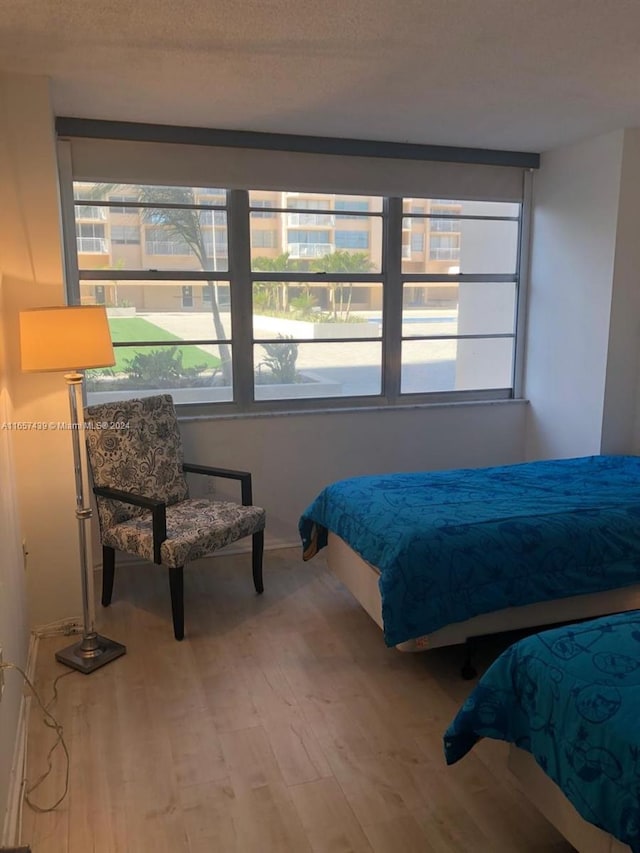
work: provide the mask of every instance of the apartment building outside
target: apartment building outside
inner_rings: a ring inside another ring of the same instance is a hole
[[[166,217],[137,206],[140,200],[135,187],[115,187],[96,194],[95,185],[77,183],[75,191],[75,217],[79,270],[113,270],[112,280],[81,281],[81,302],[144,312],[209,311],[213,291],[207,281],[186,282],[180,278],[183,271],[210,269],[218,274],[215,293],[220,306],[229,301],[229,283],[218,276],[228,270],[229,249],[225,190],[193,187],[193,202],[211,207],[200,211],[200,227],[206,260],[204,264],[191,245],[165,224]],[[373,197],[257,190],[250,192],[250,232],[252,268],[277,270],[277,259],[290,270],[316,272],[322,261],[338,253],[352,255],[369,263],[361,271],[380,272],[382,263],[382,198]],[[458,271],[460,256],[460,223],[456,216],[463,209],[460,201],[441,199],[404,199],[402,230],[402,266],[405,273],[451,274]],[[408,306],[455,306],[458,286],[431,282],[410,288],[405,296]],[[374,282],[354,285],[349,310],[380,310],[382,306],[382,287]],[[160,270],[177,271],[175,280],[143,280],[118,279],[118,270]],[[318,311],[330,310],[332,289],[324,283],[305,287]],[[300,289],[294,287],[287,290],[292,299]]]

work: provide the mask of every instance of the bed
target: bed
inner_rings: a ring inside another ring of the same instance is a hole
[[[640,610],[537,633],[513,644],[487,669],[443,736],[446,762],[452,764],[464,757],[482,737],[507,741],[511,745],[509,763],[525,793],[578,850],[587,853],[640,852],[640,650]]]
[[[301,516],[299,526],[305,561],[327,546],[328,564],[383,630],[386,644],[406,650],[419,650],[460,643],[480,635],[576,620],[640,607],[640,456],[593,456],[475,469],[405,473],[349,478],[326,486]]]

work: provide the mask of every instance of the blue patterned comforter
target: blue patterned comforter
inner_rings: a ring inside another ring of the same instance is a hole
[[[488,737],[508,741],[530,752],[549,777],[556,782],[582,817],[629,845],[634,853],[640,852],[640,610],[547,631],[519,641],[504,652],[484,674],[444,735],[446,763],[451,764],[463,757],[481,737]]]
[[[303,514],[298,524],[306,560],[326,545],[328,530],[336,533],[364,559],[379,569],[385,642],[390,646],[430,633],[445,625],[504,608],[629,585],[640,581],[640,456],[597,456],[571,459],[544,461],[489,468],[358,477],[337,482],[325,488]]]

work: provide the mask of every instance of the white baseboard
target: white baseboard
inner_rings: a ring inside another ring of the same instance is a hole
[[[20,707],[11,771],[10,770],[7,806],[1,842],[3,847],[19,846],[22,827],[22,811],[26,773],[28,726],[31,703],[30,690],[24,689]],[[38,651],[39,637],[36,633],[31,633],[26,666],[26,675],[33,684]]]

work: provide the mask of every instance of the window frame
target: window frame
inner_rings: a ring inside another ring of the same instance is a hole
[[[252,288],[254,281],[309,281],[309,273],[251,271],[250,213],[257,213],[250,204],[250,190],[228,188],[227,196],[228,269],[179,271],[119,270],[118,278],[131,280],[170,279],[184,283],[217,280],[230,283],[232,337],[225,341],[233,351],[233,402],[176,403],[187,412],[209,416],[287,411],[330,410],[425,405],[444,403],[506,400],[520,397],[523,356],[523,324],[526,283],[524,274],[528,257],[531,195],[530,182],[525,173],[523,198],[520,202],[516,271],[513,275],[479,274],[410,273],[402,272],[402,224],[407,215],[403,210],[403,196],[384,196],[382,212],[360,214],[356,217],[382,217],[382,270],[373,273],[323,274],[323,282],[383,283],[383,315],[381,340],[382,350],[381,378],[382,394],[370,396],[271,400],[255,400],[253,390],[253,346],[262,340],[253,336]],[[501,389],[432,392],[401,394],[403,285],[411,283],[510,280],[516,283],[516,317],[514,331],[513,381],[511,387]],[[60,170],[69,303],[79,302],[79,280],[99,282],[113,274],[106,270],[78,270],[75,243],[75,210],[79,200],[74,199],[71,163],[62,158]],[[204,209],[221,209],[220,205],[203,204]],[[270,214],[276,214],[280,208],[266,208]],[[442,219],[441,213],[423,217]],[[219,343],[213,336],[207,343]],[[130,207],[143,207],[139,201]],[[451,217],[460,220],[460,214]]]

